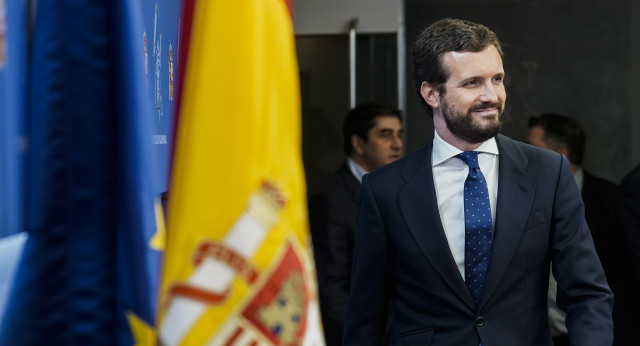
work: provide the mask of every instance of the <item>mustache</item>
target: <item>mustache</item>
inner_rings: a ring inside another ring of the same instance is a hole
[[[493,108],[494,108],[499,111],[497,112],[502,112],[503,105],[499,102],[494,103],[484,102],[471,106],[468,111],[471,112],[482,109]]]

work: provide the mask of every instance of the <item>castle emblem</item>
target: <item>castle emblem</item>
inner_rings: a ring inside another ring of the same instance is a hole
[[[239,275],[248,285],[253,285],[258,279],[260,274],[258,269],[251,264],[250,260],[262,245],[270,229],[275,225],[279,218],[278,213],[284,206],[286,202],[280,191],[271,182],[265,181],[258,190],[249,195],[245,209],[239,216],[221,241],[205,241],[199,246],[194,255],[194,264],[196,268],[186,283],[175,284],[170,290],[167,311],[160,333],[163,343],[167,345],[175,345],[180,343],[185,336],[211,305],[220,304],[227,300],[234,278]]]

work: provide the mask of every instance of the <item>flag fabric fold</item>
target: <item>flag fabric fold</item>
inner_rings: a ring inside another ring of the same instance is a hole
[[[0,238],[22,231],[23,227],[22,202],[22,163],[24,146],[22,140],[24,121],[24,78],[25,72],[23,47],[26,42],[25,35],[21,35],[21,30],[25,25],[27,15],[27,5],[13,1],[0,0],[0,161]]]
[[[36,10],[30,52],[27,100],[29,105],[26,130],[30,146],[26,158],[26,216],[25,227],[29,234],[0,331],[0,345],[50,344],[55,345],[130,345],[136,343],[132,330],[154,323],[158,252],[148,244],[157,231],[156,202],[160,190],[151,171],[155,163],[151,143],[150,122],[154,117],[145,95],[140,55],[141,45],[136,42],[143,30],[138,4],[124,0],[71,2],[56,0],[38,0]]]
[[[25,52],[23,48],[26,43],[26,36],[22,30],[26,26],[28,7],[25,2],[0,0],[0,324],[10,288],[12,287],[15,271],[22,249],[26,235],[22,233],[23,227],[23,164],[25,144],[24,139],[24,115],[26,103],[24,99],[25,77]]]
[[[165,345],[197,345],[292,344],[323,345],[318,316],[315,276],[309,242],[304,181],[301,162],[300,107],[298,74],[289,4],[282,0],[196,1],[194,5],[188,58],[182,86],[169,201],[169,225],[161,294],[159,329],[160,341]]]

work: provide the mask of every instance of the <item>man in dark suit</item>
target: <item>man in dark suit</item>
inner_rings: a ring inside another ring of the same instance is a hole
[[[350,278],[354,243],[358,196],[363,175],[400,158],[402,154],[402,142],[401,138],[403,131],[400,114],[398,110],[386,105],[375,103],[367,103],[356,107],[348,113],[343,125],[344,149],[347,159],[340,169],[310,198],[309,205],[310,224],[318,282],[321,313],[327,346],[341,345],[347,304],[349,298]]]
[[[625,283],[626,279],[618,273],[622,269],[618,260],[621,244],[618,232],[620,227],[617,215],[618,209],[617,186],[609,181],[602,179],[591,174],[582,168],[586,141],[586,135],[580,123],[575,119],[564,115],[548,113],[529,118],[529,128],[527,136],[527,142],[538,147],[552,150],[566,157],[575,181],[582,195],[585,209],[585,218],[593,239],[598,256],[602,264],[609,284],[617,296],[617,288]],[[555,346],[570,345],[565,322],[564,312],[559,309],[556,304],[556,281],[550,277],[549,298],[549,311],[551,332]],[[616,315],[617,307],[614,311],[614,320],[617,320]],[[616,307],[619,302],[615,300]]]
[[[395,308],[389,340],[390,345],[441,345],[470,346],[519,345],[530,346],[551,345],[547,312],[547,293],[550,263],[558,280],[558,305],[567,311],[567,326],[574,345],[611,345],[613,333],[611,311],[613,299],[584,218],[584,207],[566,159],[555,153],[518,142],[498,134],[506,95],[503,82],[502,50],[496,35],[484,26],[466,21],[447,19],[434,23],[421,33],[413,46],[413,81],[428,112],[432,114],[435,128],[434,139],[415,153],[366,175],[363,180],[360,196],[350,298],[343,345],[373,345],[381,343],[386,317],[386,302],[393,295]]]
[[[624,266],[628,282],[620,292],[616,292],[615,307],[615,313],[618,309],[625,319],[616,319],[615,340],[615,345],[640,345],[640,333],[637,329],[640,325],[640,296],[638,287],[640,287],[640,164],[622,179],[620,186],[620,192],[622,228],[623,233],[620,251],[624,253]]]

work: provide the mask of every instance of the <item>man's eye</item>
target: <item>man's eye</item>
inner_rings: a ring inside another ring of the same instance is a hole
[[[498,83],[502,83],[504,78],[503,76],[497,76],[493,78],[493,81]]]
[[[478,84],[479,83],[475,80],[469,80],[471,81],[467,81],[464,85],[465,86],[474,86]]]

